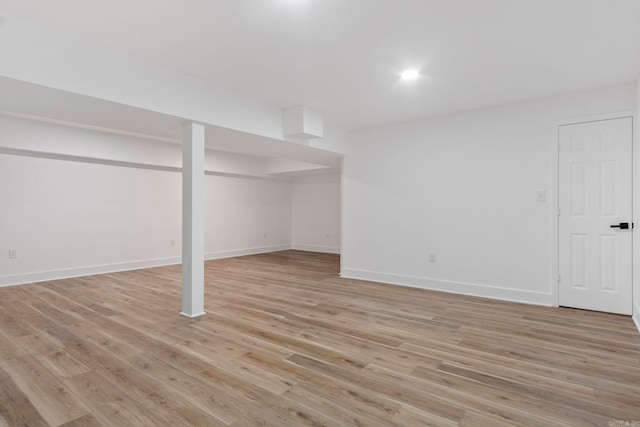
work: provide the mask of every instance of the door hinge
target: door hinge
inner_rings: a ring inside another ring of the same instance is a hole
[[[560,284],[561,282],[561,276],[559,272],[557,275],[557,283]]]
[[[561,208],[558,208],[557,213],[558,218],[560,215],[561,217]]]

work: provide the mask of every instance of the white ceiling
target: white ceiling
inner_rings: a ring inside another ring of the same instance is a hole
[[[216,85],[263,100],[280,107],[304,104],[324,112],[327,122],[349,129],[369,127],[631,81],[640,75],[640,0],[120,0],[98,1],[76,0],[0,0],[0,13],[10,14],[187,74]],[[415,82],[399,82],[398,73],[409,66],[421,69],[424,76]]]

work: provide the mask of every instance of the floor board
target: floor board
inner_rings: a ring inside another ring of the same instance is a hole
[[[180,316],[180,265],[41,283],[0,289],[0,426],[291,426],[587,426],[640,425],[640,337],[630,317],[561,308],[549,308],[338,278],[339,258],[335,255],[287,251],[206,262],[206,316],[191,320]]]

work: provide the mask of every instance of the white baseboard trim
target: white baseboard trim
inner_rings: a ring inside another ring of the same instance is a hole
[[[170,257],[158,259],[147,260],[82,267],[14,275],[0,276],[0,287],[20,285],[48,281],[73,278],[126,271],[180,264],[182,261],[182,257]],[[205,253],[205,260],[211,260],[241,256],[273,252],[291,249],[291,245],[283,245],[223,251]]]
[[[545,306],[552,306],[552,294],[497,287],[481,284],[457,282],[411,276],[407,276],[375,272],[353,269],[343,269],[341,272],[341,277],[346,278],[363,280],[417,288],[431,290],[488,298],[499,300]]]
[[[101,265],[40,272],[5,276],[0,276],[0,287],[17,285],[72,278],[101,274],[142,269],[162,266],[180,264],[181,262],[181,257],[172,257],[167,258],[120,263],[107,264]]]
[[[252,248],[231,250],[220,251],[210,252],[205,253],[205,260],[212,260],[236,257],[241,256],[254,255],[275,252],[292,249],[288,243],[284,245],[278,245]]]
[[[639,333],[640,333],[640,305],[637,305],[636,303],[635,307],[634,316],[633,314],[632,318]]]
[[[291,248],[295,250],[298,250],[312,252],[326,253],[333,254],[341,254],[341,251],[339,247],[332,247],[312,245],[306,245],[294,244]]]
[[[192,315],[184,312],[180,312],[180,315],[191,319],[195,319],[199,317],[203,316],[207,313],[203,311],[204,312],[194,314]]]

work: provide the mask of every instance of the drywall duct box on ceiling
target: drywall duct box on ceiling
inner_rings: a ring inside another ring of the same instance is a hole
[[[290,138],[298,140],[307,140],[323,137],[323,118],[322,114],[305,106],[298,106],[290,108],[283,109],[283,133],[285,138]]]

